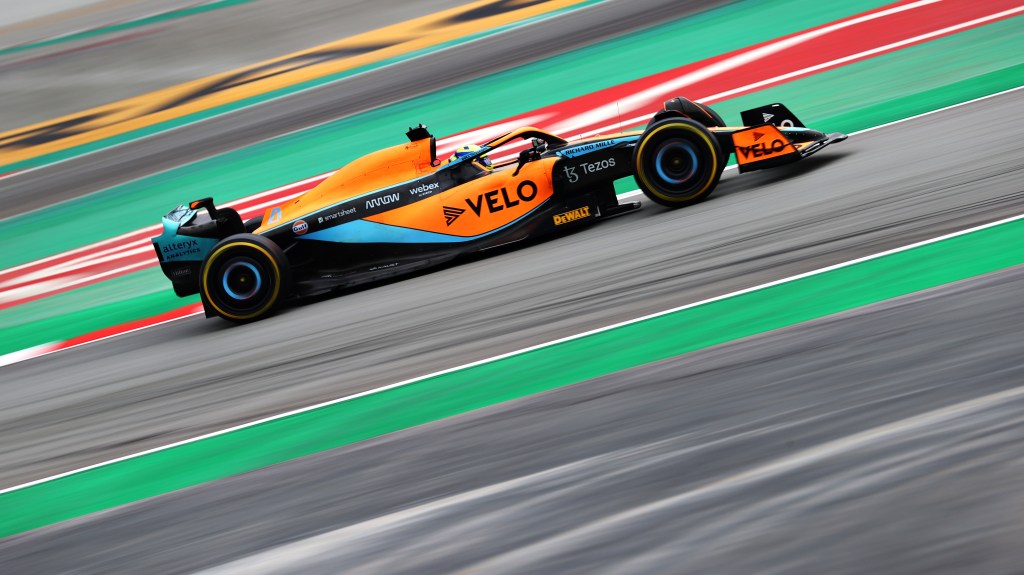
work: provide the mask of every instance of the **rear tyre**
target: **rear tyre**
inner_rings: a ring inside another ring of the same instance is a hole
[[[714,190],[720,178],[724,164],[722,152],[714,136],[702,125],[690,119],[668,118],[652,124],[646,129],[637,142],[634,152],[634,162],[635,178],[640,188],[647,197],[659,204],[673,208],[683,207],[703,200]]]
[[[200,292],[206,310],[230,321],[241,323],[258,320],[272,314],[287,295],[289,284],[286,256],[276,243],[258,235],[243,233],[228,237],[215,245],[203,262],[200,275]]]

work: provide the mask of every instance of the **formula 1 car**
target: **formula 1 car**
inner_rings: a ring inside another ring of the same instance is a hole
[[[163,217],[163,233],[152,241],[163,271],[180,297],[200,293],[207,317],[215,315],[236,322],[254,321],[273,313],[287,298],[301,298],[419,270],[464,255],[542,236],[636,210],[640,202],[619,203],[612,182],[632,175],[647,199],[674,209],[704,200],[717,185],[730,153],[735,153],[740,173],[795,162],[847,137],[842,133],[826,134],[806,128],[784,105],[774,104],[742,112],[743,127],[728,127],[710,107],[681,98],[672,98],[652,118],[645,129],[570,141],[532,127],[523,127],[485,143],[477,150],[445,164],[437,157],[435,139],[422,124],[407,131],[408,143],[380,150],[353,161],[298,198],[266,210],[263,216],[244,222],[232,208],[217,208],[210,197],[179,206]],[[487,165],[502,147],[513,152],[508,161]],[[516,157],[514,145],[524,146]]]

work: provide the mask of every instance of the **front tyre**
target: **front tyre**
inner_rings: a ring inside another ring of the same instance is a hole
[[[667,118],[649,125],[637,142],[634,152],[635,178],[639,187],[648,198],[662,205],[673,208],[683,207],[703,200],[714,190],[720,178],[724,164],[722,152],[715,138],[704,126],[690,119],[676,118]]]
[[[200,275],[200,293],[206,310],[225,319],[240,323],[258,320],[271,314],[276,310],[287,294],[289,280],[286,256],[276,243],[258,235],[244,233],[230,236],[215,245],[203,262]]]
[[[708,116],[709,120],[700,122],[707,127],[724,127],[725,125],[723,118],[718,113],[708,106],[697,102],[692,102],[696,106]]]

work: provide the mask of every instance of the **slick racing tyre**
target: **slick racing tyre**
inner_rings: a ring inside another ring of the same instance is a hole
[[[677,118],[666,118],[650,125],[638,140],[634,152],[635,178],[640,188],[647,197],[664,206],[678,208],[698,202],[706,198],[716,187],[725,164],[722,152],[714,136],[701,124],[689,119]]]
[[[664,111],[656,114],[651,124],[658,120],[662,119],[668,115],[679,115],[693,120],[707,127],[724,127],[725,123],[721,116],[707,105],[692,101],[686,98],[680,97],[676,97],[666,101],[663,106]]]
[[[691,102],[710,117],[710,121],[701,121],[700,123],[707,127],[726,127],[724,121],[720,115],[708,106],[697,102]],[[718,167],[720,173],[725,169],[728,159],[729,153],[720,153]]]
[[[708,106],[697,102],[692,102],[695,106],[705,113],[710,118],[707,120],[702,120],[701,123],[707,127],[724,127],[725,125],[724,121],[720,115]]]
[[[258,320],[273,313],[287,294],[289,280],[286,256],[276,243],[258,235],[244,233],[227,237],[215,245],[202,264],[200,276],[200,293],[206,310],[225,319],[240,323]]]

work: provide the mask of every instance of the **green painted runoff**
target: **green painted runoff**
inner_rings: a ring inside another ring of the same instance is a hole
[[[0,538],[13,534],[213,480],[245,472],[488,406],[614,373],[626,369],[1024,263],[1024,220],[1018,220],[953,238],[656,317],[350,400],[111,464],[0,495]]]
[[[0,222],[0,244],[11,247],[0,254],[0,270],[124,233],[158,222],[160,216],[181,202],[213,194],[219,203],[236,199],[332,170],[370,150],[398,143],[406,126],[424,120],[439,134],[455,133],[615,84],[583,77],[578,85],[582,89],[549,94],[550,77],[574,68],[595,69],[603,52],[598,47],[587,48],[423,96],[399,107],[389,107],[304,130],[117,186],[48,208]],[[1024,35],[1016,34],[1017,21],[1008,20],[830,71],[714,105],[727,117],[736,117],[744,105],[783,100],[804,119],[823,129],[852,131],[876,124],[854,117],[835,118],[838,113],[877,105],[881,116],[885,116],[884,106],[893,99],[917,96],[916,113],[992,93],[990,84],[975,87],[970,81],[986,73],[998,77],[1000,90],[1020,85],[1020,67],[1024,62]],[[75,233],[54,235],[52,225],[58,223]],[[658,70],[643,70],[640,77],[686,62],[674,62]],[[697,61],[720,52],[711,51],[695,56]],[[508,102],[498,111],[492,101]],[[960,84],[955,93],[941,89]],[[620,52],[612,51],[605,56],[612,58]],[[743,46],[719,46],[724,50]],[[889,120],[905,116],[889,114]]]
[[[1007,39],[995,24],[992,29],[982,28],[751,94],[714,105],[728,117],[736,117],[741,109],[775,101],[787,102],[809,124],[823,129],[852,132],[1019,86],[1024,75],[1024,64],[1007,65],[1022,58],[1018,55],[1009,56],[996,48]],[[87,287],[0,311],[0,327],[7,336],[0,341],[0,354],[81,335],[119,323],[153,316],[197,300],[175,298],[156,267],[123,277],[111,279],[98,286]],[[152,184],[166,195],[169,189],[185,201],[183,189],[193,189],[195,198],[203,194],[196,181],[212,181],[221,189],[235,185],[260,190],[241,166],[253,160],[240,156],[232,160],[235,170],[216,171],[217,161],[208,166],[197,164],[187,167],[197,172],[185,175],[185,169],[166,181]],[[32,232],[31,226],[18,227],[26,237],[0,231],[0,243],[17,247],[6,253],[33,249],[32,242],[59,241]],[[282,155],[300,165],[302,159],[286,152],[301,147],[301,138],[289,143],[267,143],[268,149],[258,152],[259,162],[273,162],[278,144],[283,148]],[[72,216],[62,209],[38,213],[34,225],[41,226]],[[159,208],[143,206],[130,209],[134,212],[151,210],[153,222],[170,207],[166,204]],[[942,58],[946,50],[955,50],[961,55],[953,66]],[[619,192],[636,188],[631,179],[620,180]],[[308,135],[326,147],[329,134]],[[106,294],[101,305],[96,305],[95,290]],[[891,91],[877,88],[894,78]],[[63,249],[75,248],[80,242],[68,240]],[[125,189],[118,192],[128,199],[134,191]],[[1024,55],[1024,36],[1020,36],[1020,53]],[[94,208],[80,204],[80,210],[91,212]],[[136,197],[137,202],[153,204],[146,199]],[[63,310],[58,317],[53,310]]]

